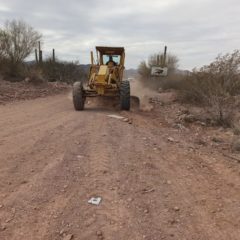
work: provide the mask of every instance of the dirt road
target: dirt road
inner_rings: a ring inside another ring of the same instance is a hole
[[[82,112],[75,112],[67,94],[0,106],[0,240],[51,240],[66,239],[92,240],[96,239],[121,240],[157,239],[194,240],[213,240],[240,239],[240,164],[222,154],[229,151],[227,142],[212,143],[211,136],[216,134],[228,137],[229,132],[195,126],[187,128],[176,128],[164,114],[165,108],[159,109],[152,112],[138,112],[122,113],[112,109],[94,107],[90,105]],[[127,116],[133,120],[132,124],[106,116],[113,113]],[[98,207],[88,203],[90,197],[101,197],[102,201]]]

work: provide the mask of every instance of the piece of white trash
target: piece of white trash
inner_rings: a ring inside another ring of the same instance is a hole
[[[102,199],[100,198],[102,197],[95,197],[97,198],[93,197],[87,202],[94,205],[99,205]]]
[[[115,115],[106,115],[109,117],[119,119],[123,119],[124,117],[123,116]]]

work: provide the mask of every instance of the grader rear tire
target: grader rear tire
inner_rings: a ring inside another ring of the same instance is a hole
[[[120,86],[120,104],[121,110],[124,110],[129,111],[130,109],[130,85],[129,81],[123,81]]]
[[[82,111],[84,108],[85,99],[83,86],[82,82],[75,82],[73,85],[73,101],[74,107],[76,111]]]

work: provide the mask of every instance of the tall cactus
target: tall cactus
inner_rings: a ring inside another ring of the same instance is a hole
[[[35,51],[35,60],[37,64],[39,63],[38,54],[38,52],[36,48]]]
[[[52,52],[52,60],[55,64],[55,49],[53,49]]]

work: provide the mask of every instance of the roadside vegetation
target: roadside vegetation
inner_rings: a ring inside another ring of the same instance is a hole
[[[220,55],[211,63],[199,69],[194,69],[191,75],[183,79],[182,83],[178,86],[179,90],[179,97],[182,101],[187,102],[196,103],[206,107],[216,122],[222,125],[228,126],[232,126],[234,124],[233,120],[236,113],[239,104],[240,84],[240,77],[239,73],[240,65],[240,52],[237,50],[232,53],[228,53],[224,55]]]
[[[21,20],[13,20],[9,21],[6,21],[4,27],[0,31],[0,75],[2,75],[3,79],[14,82],[25,80],[37,84],[42,82],[57,81],[71,83],[80,78],[84,78],[86,74],[84,69],[80,66],[78,62],[68,62],[59,60],[55,55],[46,59],[42,59],[42,50],[38,49],[41,56],[37,54],[37,48],[42,40],[42,34],[34,29],[32,26]],[[29,56],[33,55],[35,51],[35,61],[29,61]]]
[[[168,68],[168,76],[163,78],[162,77],[160,82],[158,77],[152,77],[151,74],[151,69],[152,67],[157,65],[158,59],[164,59],[164,55],[161,51],[160,53],[156,53],[149,56],[148,61],[141,61],[138,67],[138,72],[140,76],[140,80],[143,84],[152,89],[165,88],[171,88],[171,84],[176,85],[178,80],[182,79],[182,76],[177,72],[179,60],[177,56],[174,54],[169,53],[167,59],[166,65]]]
[[[240,100],[239,96],[240,92],[240,53],[238,49],[230,53],[224,55],[220,55],[211,63],[198,69],[196,68],[191,72],[182,72],[177,70],[178,58],[174,55],[169,55],[168,59],[169,75],[165,78],[150,77],[150,70],[152,65],[154,65],[154,60],[156,55],[150,56],[148,63],[142,61],[139,66],[138,71],[141,77],[141,80],[144,84],[156,89],[160,88],[163,90],[175,89],[178,95],[178,100],[186,104],[191,104],[202,107],[211,118],[215,124],[216,124],[228,127],[233,127],[235,131],[240,133],[238,123],[236,120],[237,110],[239,106]]]

